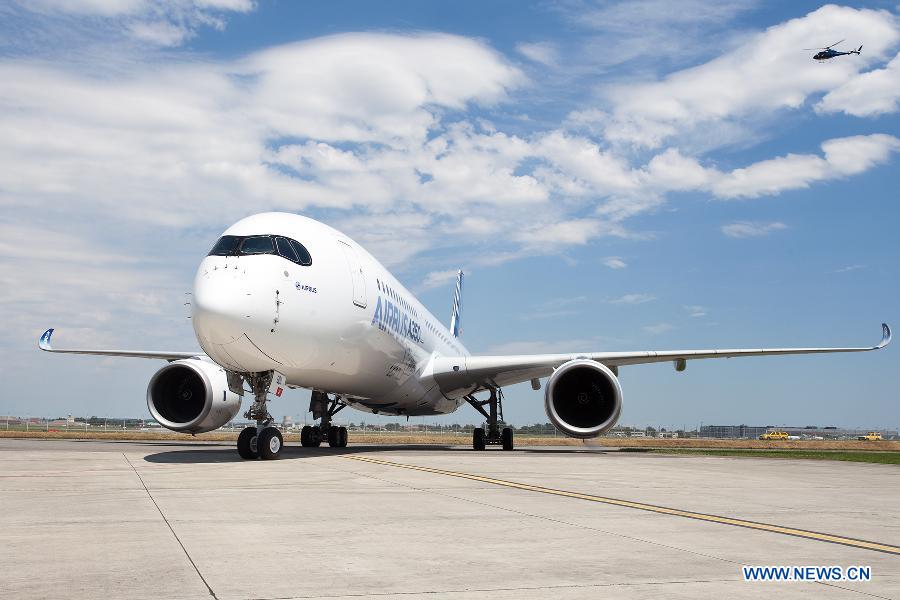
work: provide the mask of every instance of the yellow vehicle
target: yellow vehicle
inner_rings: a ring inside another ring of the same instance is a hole
[[[789,433],[782,431],[771,431],[766,433],[759,436],[759,440],[785,440],[789,439]]]
[[[881,433],[872,431],[874,432],[870,432],[863,436],[858,436],[858,440],[863,441],[879,441],[883,439]]]

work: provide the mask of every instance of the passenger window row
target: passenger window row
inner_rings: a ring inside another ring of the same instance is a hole
[[[312,263],[311,255],[303,245],[295,240],[283,236],[265,235],[241,236],[226,235],[220,238],[209,253],[210,256],[240,256],[266,254],[276,254],[299,265],[308,266]]]

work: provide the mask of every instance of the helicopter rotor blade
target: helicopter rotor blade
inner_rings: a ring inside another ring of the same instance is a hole
[[[845,39],[843,39],[830,45],[825,47],[825,49],[829,49],[845,41]]]

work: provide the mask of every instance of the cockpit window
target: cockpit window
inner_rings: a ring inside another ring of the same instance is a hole
[[[274,254],[274,247],[272,238],[269,236],[252,236],[245,238],[240,248],[240,254],[244,255],[267,254]]]
[[[276,237],[276,244],[279,255],[293,262],[299,262],[299,258],[297,256],[288,239],[283,237]]]
[[[311,257],[307,249],[301,244],[295,240],[289,240],[294,249],[298,256],[299,260],[299,264],[306,266],[311,265],[312,261]]]
[[[292,262],[305,266],[311,265],[312,261],[310,254],[304,246],[295,240],[286,237],[269,235],[239,236],[226,235],[219,239],[209,253],[210,256],[234,256],[272,254],[276,254]]]
[[[209,253],[210,256],[229,256],[235,254],[238,246],[241,240],[241,238],[237,236],[232,236],[228,235],[219,239]]]

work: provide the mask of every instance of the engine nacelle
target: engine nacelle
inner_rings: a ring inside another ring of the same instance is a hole
[[[617,377],[608,367],[595,361],[586,359],[576,359],[563,364],[550,376],[545,389],[545,408],[547,416],[557,429],[569,436],[579,438],[592,438],[598,436],[615,425],[619,417],[622,403],[622,391]]]
[[[147,401],[149,410],[154,419],[170,430],[195,434],[211,431],[225,425],[239,413],[242,399],[229,388],[225,370],[213,363],[197,359],[185,359],[172,362],[155,373],[148,384]]]

